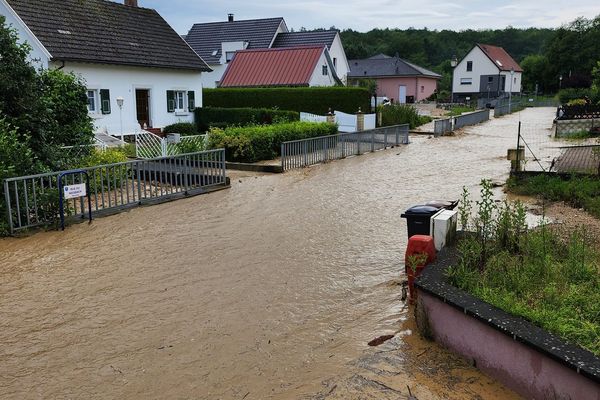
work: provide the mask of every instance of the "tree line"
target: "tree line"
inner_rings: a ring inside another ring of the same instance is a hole
[[[592,69],[600,58],[600,15],[593,19],[581,17],[570,23],[554,29],[544,28],[518,29],[510,26],[504,29],[474,30],[470,29],[461,31],[418,29],[375,29],[363,33],[348,29],[340,32],[341,37],[348,59],[362,59],[381,53],[393,56],[397,54],[402,58],[441,74],[440,90],[450,90],[452,72],[450,61],[455,54],[460,59],[466,55],[477,42],[503,47],[524,69],[523,85],[525,91],[534,92],[537,83],[540,92],[553,93],[561,88],[578,87],[590,87],[592,78]]]

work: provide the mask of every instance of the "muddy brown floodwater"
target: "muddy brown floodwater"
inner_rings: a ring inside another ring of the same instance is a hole
[[[0,398],[236,399],[355,398],[407,398],[407,384],[419,399],[510,399],[516,396],[445,350],[418,337],[412,324],[411,311],[400,298],[406,231],[402,210],[429,199],[457,199],[464,184],[474,190],[482,177],[504,179],[507,175],[506,149],[515,143],[517,114],[469,128],[455,137],[440,138],[414,137],[411,145],[276,175],[249,176],[235,173],[231,189],[98,219],[92,225],[78,224],[62,232],[41,232],[25,238],[0,240]],[[551,121],[553,109],[535,109],[522,112],[520,118]],[[379,347],[369,347],[366,342],[385,334],[397,335]]]

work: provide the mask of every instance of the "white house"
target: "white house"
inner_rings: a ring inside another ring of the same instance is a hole
[[[142,128],[157,129],[176,122],[194,122],[193,109],[202,105],[202,72],[211,71],[208,66],[166,22],[155,10],[139,7],[136,0],[125,0],[124,4],[101,0],[0,0],[0,13],[18,33],[21,41],[29,43],[33,49],[30,56],[33,64],[43,68],[55,68],[75,73],[84,79],[87,87],[88,109],[97,130],[114,135],[137,132]]]
[[[269,18],[235,21],[233,14],[229,14],[227,21],[194,24],[184,38],[194,50],[206,61],[213,71],[203,74],[203,87],[218,87],[228,65],[237,50],[247,50],[316,46],[326,46],[333,65],[333,69],[337,77],[344,83],[350,68],[339,34],[337,30],[294,32],[289,32],[286,24],[283,18]]]
[[[454,101],[464,101],[466,97],[477,98],[495,98],[504,96],[510,92],[514,94],[521,92],[522,67],[501,47],[482,44],[477,44],[455,67],[453,73],[452,96]]]

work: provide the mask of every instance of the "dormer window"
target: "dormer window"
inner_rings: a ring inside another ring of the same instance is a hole
[[[225,59],[226,63],[230,62],[233,58],[235,53],[235,51],[230,51],[232,52],[226,52],[225,55]]]

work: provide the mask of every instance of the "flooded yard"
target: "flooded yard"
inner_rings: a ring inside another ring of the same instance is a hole
[[[314,398],[331,399],[408,398],[407,384],[419,399],[509,399],[517,396],[434,344],[421,340],[413,329],[411,311],[400,298],[404,251],[407,243],[405,221],[399,217],[405,208],[433,199],[457,199],[464,184],[474,192],[481,178],[504,180],[509,172],[506,149],[515,146],[518,120],[546,121],[542,129],[550,127],[554,109],[531,109],[465,129],[456,136],[436,139],[411,137],[413,144],[278,175],[232,174],[232,189],[144,208],[66,228],[65,232],[41,232],[25,238],[0,240],[0,398],[108,398],[281,399]],[[396,337],[378,347],[366,346],[369,341],[387,333]]]

